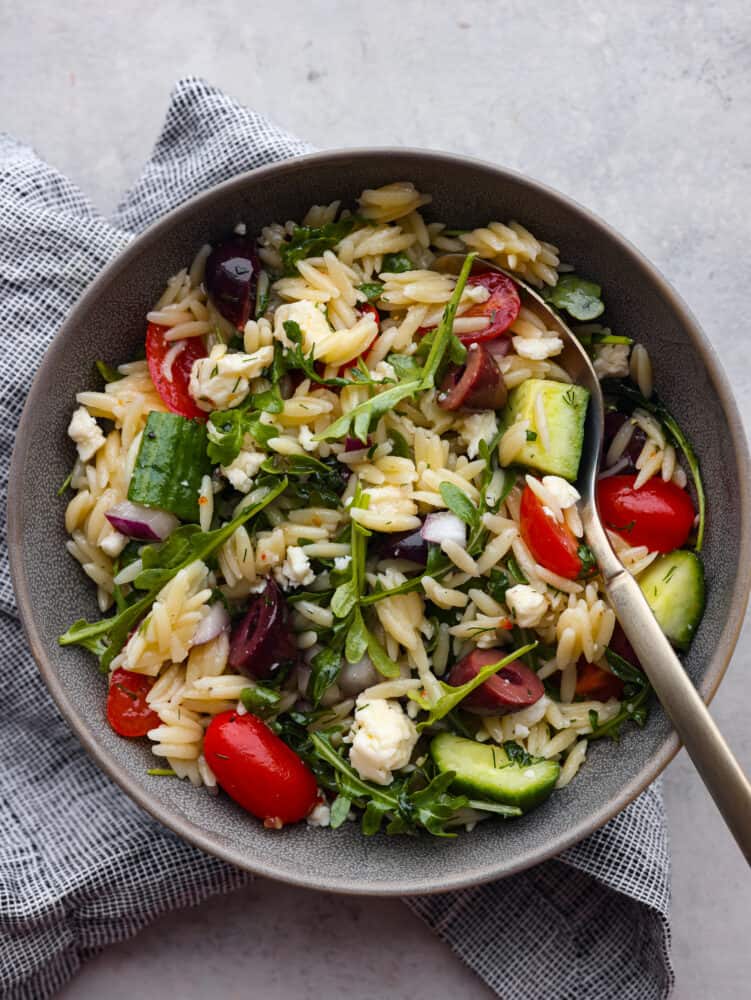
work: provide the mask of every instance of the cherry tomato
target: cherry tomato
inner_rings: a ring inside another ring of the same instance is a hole
[[[189,393],[189,383],[193,361],[205,357],[207,353],[201,337],[186,338],[180,351],[174,358],[171,365],[171,381],[164,367],[164,361],[169,350],[181,341],[167,341],[164,336],[169,328],[151,323],[148,327],[146,337],[146,354],[151,378],[160,397],[169,410],[189,418],[206,419],[208,414],[199,408]]]
[[[508,329],[518,316],[521,304],[519,294],[513,281],[505,275],[496,271],[470,275],[466,285],[474,286],[481,285],[488,289],[490,296],[485,302],[474,305],[463,314],[463,318],[470,317],[488,316],[491,322],[488,327],[476,333],[460,335],[459,339],[465,344],[480,341],[492,340],[499,337]]]
[[[589,663],[582,659],[577,666],[577,681],[575,691],[576,695],[588,699],[605,702],[610,698],[621,698],[623,691],[623,683],[619,678],[595,664]]]
[[[582,571],[582,562],[578,554],[578,543],[576,537],[565,522],[558,522],[552,512],[547,511],[541,501],[528,485],[522,493],[520,512],[520,528],[522,537],[535,560],[550,571],[568,579],[576,579]]]
[[[668,553],[684,545],[692,529],[695,513],[692,501],[687,492],[671,482],[665,482],[659,478],[653,478],[638,489],[634,489],[635,475],[616,475],[600,480],[597,487],[597,500],[601,516],[607,527],[614,531],[634,546],[645,545],[651,551]]]
[[[381,317],[377,308],[371,303],[361,303],[356,307],[361,316],[370,315],[375,322],[377,326],[380,326]]]
[[[146,696],[153,685],[155,679],[119,668],[112,673],[107,700],[107,718],[113,730],[121,736],[132,738],[144,736],[150,730],[159,726],[160,722],[158,715],[150,707],[146,701]]]
[[[259,718],[251,714],[239,715],[234,711],[227,711],[214,717],[206,731],[204,743],[204,755],[221,788],[240,805],[271,827],[302,820],[316,804],[318,792],[314,775],[299,757]]]

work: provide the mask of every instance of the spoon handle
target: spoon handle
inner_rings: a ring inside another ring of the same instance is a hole
[[[751,786],[680,661],[653,615],[635,579],[621,566],[605,583],[608,595],[624,630],[658,698],[744,855],[751,865]]]

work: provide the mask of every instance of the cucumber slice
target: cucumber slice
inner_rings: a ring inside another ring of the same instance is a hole
[[[693,551],[678,550],[659,557],[640,575],[639,584],[659,624],[672,643],[681,650],[687,650],[703,613],[705,602],[705,588],[703,568],[700,558]]]
[[[545,379],[528,379],[510,392],[503,419],[506,428],[519,419],[529,421],[529,438],[514,461],[546,474],[557,475],[571,481],[577,478],[583,443],[584,427],[590,392],[582,387]],[[545,417],[549,447],[545,448],[537,417],[537,401],[540,397]]]
[[[553,761],[537,761],[528,765],[512,763],[503,748],[460,737],[450,733],[442,733],[432,739],[430,752],[440,772],[454,771],[456,776],[452,785],[472,797],[479,797],[517,807],[525,811],[532,809],[549,796],[555,786],[560,770],[559,764]]]
[[[207,456],[207,440],[205,424],[174,413],[151,411],[148,416],[128,491],[128,499],[148,507],[156,507],[173,513],[183,521],[194,522],[199,520],[198,497],[203,476],[212,471]]]

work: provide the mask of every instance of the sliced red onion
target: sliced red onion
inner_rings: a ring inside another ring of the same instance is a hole
[[[344,444],[344,452],[354,452],[369,448],[371,444],[370,436],[367,438],[366,442],[361,441],[359,438],[351,436],[346,436]]]
[[[491,340],[483,341],[486,350],[497,360],[506,356],[512,348],[512,341],[510,336],[502,336]]]
[[[452,541],[463,546],[466,542],[466,526],[460,518],[451,512],[430,513],[425,520],[421,532],[425,541],[440,544],[447,541]]]
[[[192,645],[196,646],[204,644],[216,638],[230,628],[230,618],[228,612],[220,600],[210,606],[208,614],[201,621],[193,638]]]
[[[125,500],[112,507],[105,515],[107,519],[116,530],[130,538],[145,541],[163,541],[178,527],[179,521],[176,516],[168,512],[155,508],[150,508]]]

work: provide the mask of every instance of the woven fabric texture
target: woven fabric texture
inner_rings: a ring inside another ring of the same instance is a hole
[[[0,987],[2,997],[41,1000],[56,993],[97,950],[133,934],[165,912],[244,885],[248,876],[184,843],[141,811],[91,762],[62,719],[42,683],[22,635],[9,577],[5,521],[0,527],[0,657],[4,679],[0,715]],[[669,852],[660,792],[655,785],[603,829],[556,860],[502,882],[462,892],[406,900],[409,905],[502,997],[592,1000],[668,997],[673,984],[669,955]],[[141,178],[122,201],[113,220],[102,218],[73,184],[8,135],[0,137],[0,298],[5,318],[0,374],[0,493],[5,510],[10,452],[25,397],[41,357],[72,305],[94,276],[138,232],[190,196],[239,172],[307,152],[310,148],[199,79],[187,78],[176,85],[162,133]]]

